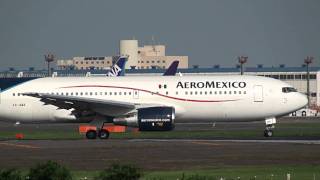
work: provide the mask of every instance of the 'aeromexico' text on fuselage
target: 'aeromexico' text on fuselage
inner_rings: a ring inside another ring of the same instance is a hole
[[[246,82],[236,82],[238,81],[233,82],[217,81],[206,81],[204,82],[178,82],[176,88],[211,88],[245,88],[246,86]]]

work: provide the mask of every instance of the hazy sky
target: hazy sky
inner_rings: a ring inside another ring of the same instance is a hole
[[[255,66],[260,63],[269,66],[283,64],[290,66],[300,66],[305,56],[310,55],[315,56],[316,60],[314,65],[319,66],[320,50],[320,0],[195,0],[191,1],[183,0],[178,1],[170,0],[81,0],[0,0],[0,67],[5,70],[9,67],[24,68],[31,67],[44,68],[44,54],[51,51],[59,58],[70,58],[74,56],[108,56],[118,54],[119,40],[137,38],[140,45],[150,42],[153,35],[156,41],[167,46],[167,55],[189,55],[189,65],[197,64],[201,66],[210,66],[217,64],[224,66],[235,66],[237,56],[242,55],[250,56],[248,66]]]

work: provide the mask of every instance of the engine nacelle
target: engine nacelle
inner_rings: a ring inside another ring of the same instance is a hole
[[[174,125],[175,113],[174,108],[170,107],[147,107],[149,108],[144,108],[138,109],[136,115],[131,117],[125,118],[118,118],[114,119],[114,124],[121,125],[123,125],[133,127],[138,127],[140,131],[169,131],[173,129],[174,129]]]

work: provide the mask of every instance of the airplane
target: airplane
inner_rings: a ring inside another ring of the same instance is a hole
[[[195,122],[199,120],[224,121],[249,121],[264,120],[266,125],[264,132],[265,137],[272,137],[276,118],[283,116],[302,108],[307,104],[307,96],[296,91],[291,85],[276,79],[258,76],[236,75],[222,75],[220,76],[141,76],[99,77],[71,77],[41,78],[28,81],[1,92],[0,96],[0,119],[15,122],[83,122],[94,122],[99,124],[101,128],[96,131],[90,130],[85,134],[88,139],[102,138],[106,140],[109,136],[109,132],[103,128],[105,122],[139,128],[140,131],[166,131],[173,130],[175,121],[190,120]]]

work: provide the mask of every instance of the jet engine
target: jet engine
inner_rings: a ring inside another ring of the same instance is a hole
[[[123,125],[131,127],[138,127],[140,131],[169,131],[173,129],[174,129],[174,125],[175,113],[174,108],[170,107],[149,107],[147,108],[141,108],[137,110],[137,112],[134,116],[122,118],[116,118],[113,120],[114,124],[121,125]]]

